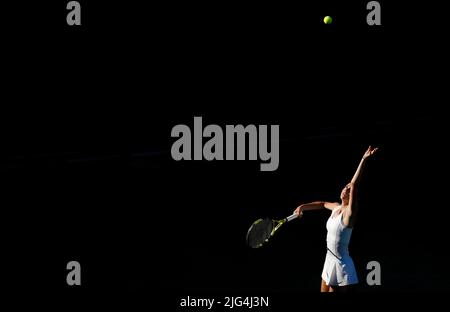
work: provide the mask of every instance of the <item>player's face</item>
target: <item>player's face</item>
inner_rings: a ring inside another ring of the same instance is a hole
[[[349,200],[350,190],[350,184],[347,185],[342,189],[340,197],[342,201],[347,201]]]

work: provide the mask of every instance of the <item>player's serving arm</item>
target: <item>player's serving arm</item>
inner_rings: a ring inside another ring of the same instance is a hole
[[[315,201],[310,203],[300,205],[294,212],[295,213],[299,214],[299,216],[302,215],[302,212],[312,210],[317,210],[326,208],[327,209],[332,210],[340,204],[338,202]]]

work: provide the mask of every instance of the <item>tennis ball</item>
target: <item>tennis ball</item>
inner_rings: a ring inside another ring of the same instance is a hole
[[[332,18],[329,16],[325,16],[323,20],[325,24],[331,24],[332,22]]]

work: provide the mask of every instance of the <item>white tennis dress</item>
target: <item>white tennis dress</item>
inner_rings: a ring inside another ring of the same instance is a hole
[[[341,207],[337,206],[332,212],[326,224],[327,232],[327,252],[324,266],[322,274],[322,279],[330,286],[344,286],[358,283],[357,275],[353,261],[349,254],[348,247],[352,231],[352,229],[347,227],[343,224],[343,215],[341,211],[338,215],[335,210]]]

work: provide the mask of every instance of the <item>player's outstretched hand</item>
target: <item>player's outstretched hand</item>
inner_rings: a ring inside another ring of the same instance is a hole
[[[369,146],[369,147],[365,153],[364,152],[363,159],[366,159],[374,154],[375,154],[375,153],[378,149],[379,148],[374,148],[371,146]]]

